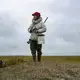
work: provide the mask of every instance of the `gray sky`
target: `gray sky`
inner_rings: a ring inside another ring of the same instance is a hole
[[[43,55],[79,55],[80,51],[80,17],[80,0],[0,0],[0,55],[31,55],[30,51],[29,46],[26,42],[29,38],[30,34],[28,33],[27,29],[31,23],[32,15],[33,12],[37,11],[41,12],[44,21],[47,16],[49,17],[49,18],[46,23],[47,30],[45,38],[45,45],[43,45]]]

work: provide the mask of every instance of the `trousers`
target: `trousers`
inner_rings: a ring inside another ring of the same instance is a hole
[[[38,44],[38,42],[33,40],[31,40],[30,45],[30,49],[32,54],[33,60],[35,63],[36,61],[36,51],[37,53],[37,59],[39,63],[41,61],[42,49],[42,44]]]

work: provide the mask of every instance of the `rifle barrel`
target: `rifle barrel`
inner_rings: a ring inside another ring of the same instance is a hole
[[[47,21],[48,17],[47,17],[44,22],[45,23]]]

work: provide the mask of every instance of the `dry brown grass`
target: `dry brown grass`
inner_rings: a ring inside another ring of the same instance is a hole
[[[4,68],[0,68],[0,80],[79,80],[80,78],[80,68],[79,59],[76,61],[75,59],[80,58],[78,57],[76,58],[76,57],[71,59],[70,57],[44,57],[42,58],[42,62],[38,63],[33,63],[31,59],[31,57],[15,57],[9,58],[9,56],[7,60],[6,56],[4,60],[4,58],[2,58],[8,65],[8,66]]]
[[[25,62],[24,59],[20,58],[12,58],[12,59],[5,61],[5,62],[7,66],[14,65],[21,63],[24,63]]]

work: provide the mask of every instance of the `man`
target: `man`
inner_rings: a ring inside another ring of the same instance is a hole
[[[42,21],[42,18],[40,13],[38,12],[36,12],[31,15],[33,16],[32,23],[28,29],[28,31],[31,35],[29,40],[30,42],[30,49],[32,54],[33,60],[35,63],[36,61],[36,50],[37,52],[37,58],[39,63],[41,61],[42,49],[42,44],[38,44],[38,38],[40,35],[44,35],[42,33],[46,32],[46,27]]]

